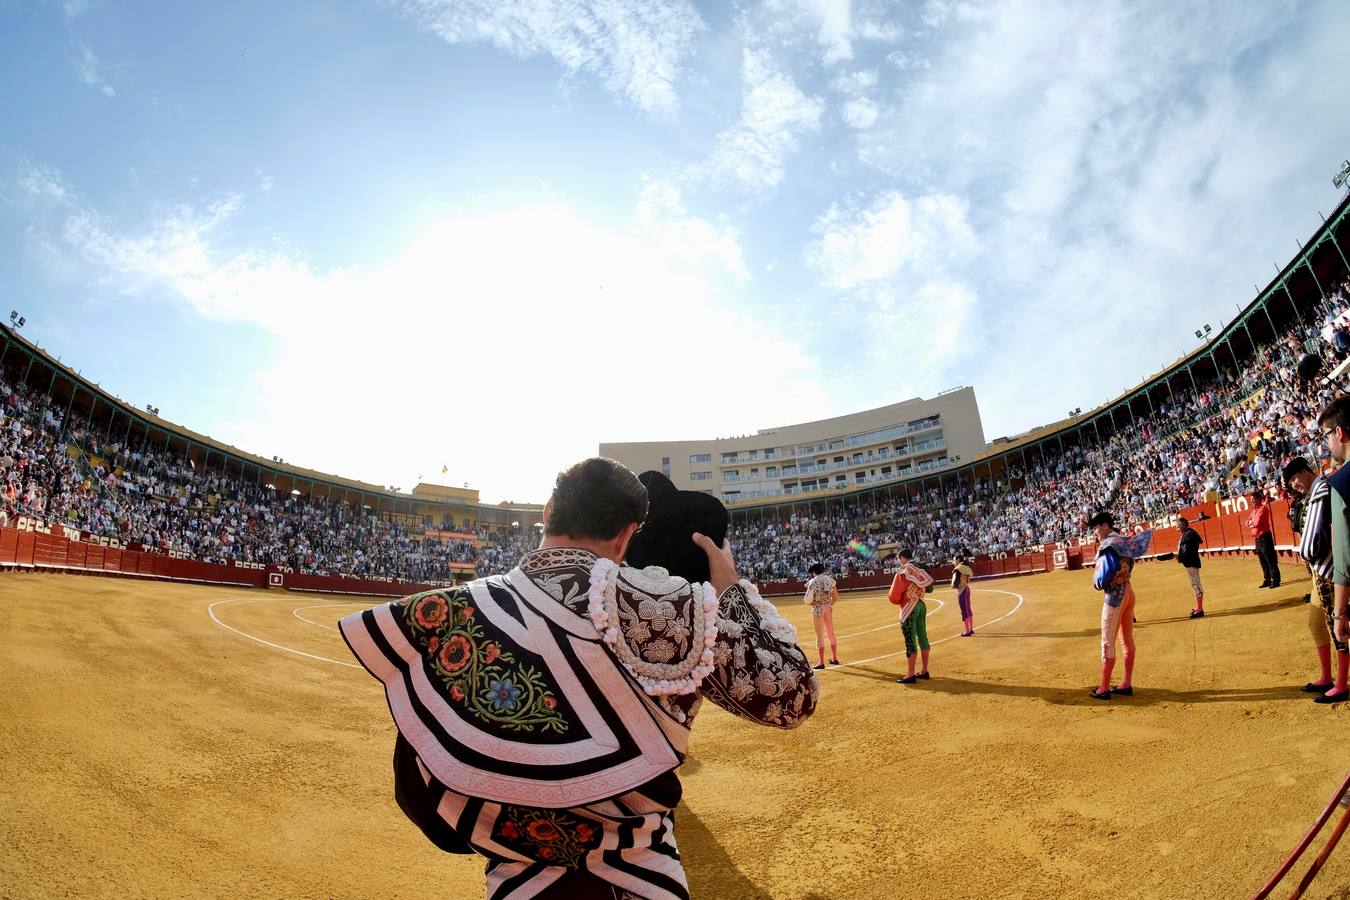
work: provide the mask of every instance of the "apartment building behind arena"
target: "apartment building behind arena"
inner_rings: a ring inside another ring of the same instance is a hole
[[[619,460],[635,471],[660,470],[681,489],[704,491],[730,504],[862,488],[900,481],[967,463],[988,449],[973,387],[960,387],[927,399],[915,398],[882,407],[822,420],[760,430],[752,435],[701,440],[661,442],[601,443],[599,454]]]

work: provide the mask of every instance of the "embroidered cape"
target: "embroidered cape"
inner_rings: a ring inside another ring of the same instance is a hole
[[[382,682],[399,735],[395,772],[403,810],[441,847],[452,850],[453,838],[487,857],[489,898],[528,897],[568,869],[581,868],[642,897],[682,898],[688,896],[671,829],[681,789],[674,771],[684,757],[690,724],[703,698],[758,723],[790,729],[814,711],[820,688],[790,625],[745,580],[721,594],[671,577],[659,568],[631,569],[566,548],[533,551],[511,573],[399,600],[343,619],[339,628],[358,660]]]

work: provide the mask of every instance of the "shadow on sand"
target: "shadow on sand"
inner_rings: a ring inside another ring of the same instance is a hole
[[[1254,615],[1267,613],[1290,607],[1303,606],[1301,596],[1278,600],[1264,604],[1211,611],[1206,610],[1205,620],[1236,616]],[[1100,636],[1100,628],[1089,628],[1072,631],[1046,632],[1029,632],[989,631],[980,633],[980,638],[1003,638],[1036,637],[1055,638]],[[1153,619],[1139,619],[1135,624],[1136,630],[1154,626],[1193,622],[1186,614],[1172,617]],[[1198,624],[1204,620],[1195,620]]]
[[[1220,688],[1180,691],[1136,685],[1132,697],[1113,697],[1111,701],[1099,701],[1088,696],[1091,685],[1086,684],[1080,689],[976,681],[935,675],[928,681],[921,680],[912,685],[894,684],[898,673],[865,666],[850,666],[846,664],[835,671],[846,676],[863,678],[893,683],[897,691],[919,691],[944,694],[989,695],[1036,699],[1059,705],[1082,706],[1104,706],[1117,703],[1138,706],[1149,706],[1162,703],[1253,702],[1277,700],[1299,700],[1309,703],[1310,697],[1297,686],[1271,686],[1251,688]]]
[[[755,885],[738,867],[712,833],[688,807],[681,804],[675,813],[676,833],[692,897],[710,897],[743,898],[747,900],[773,900],[772,895]]]

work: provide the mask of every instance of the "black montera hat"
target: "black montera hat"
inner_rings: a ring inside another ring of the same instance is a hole
[[[727,535],[730,516],[724,505],[713,496],[699,492],[678,490],[666,476],[656,471],[647,471],[638,476],[648,492],[649,504],[647,518],[628,546],[625,561],[628,565],[640,568],[652,565],[661,566],[674,575],[692,582],[708,582],[710,574],[707,555],[690,537],[696,532],[705,535],[720,547]]]
[[[1296,367],[1296,375],[1300,381],[1307,382],[1314,380],[1321,370],[1324,360],[1316,353],[1309,353],[1300,359]]]
[[[1115,526],[1114,518],[1112,514],[1108,511],[1103,510],[1096,513],[1086,523],[1087,527],[1095,527],[1096,525],[1103,524],[1113,527]]]
[[[1286,464],[1282,471],[1282,479],[1285,484],[1289,483],[1293,477],[1302,472],[1312,472],[1313,470],[1307,459],[1303,457],[1295,457]]]

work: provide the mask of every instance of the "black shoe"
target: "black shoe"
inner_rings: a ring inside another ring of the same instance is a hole
[[[1111,691],[1101,692],[1099,688],[1095,687],[1090,690],[1090,697],[1099,700],[1111,700]]]
[[[930,680],[931,677],[929,672],[925,671],[917,674],[917,678],[925,680]]]
[[[826,669],[824,664],[819,664],[814,666],[813,665],[813,669],[818,670],[822,670]]]
[[[1132,696],[1133,692],[1132,686],[1122,688],[1118,685],[1113,685],[1111,689],[1111,693],[1114,694],[1126,696]]]
[[[1302,599],[1304,603],[1309,603],[1311,600],[1311,595],[1309,594],[1305,594]]]
[[[1271,587],[1271,583],[1269,581],[1265,581],[1259,585],[1258,584],[1258,589],[1262,589]]]
[[[916,676],[902,676],[904,677],[897,678],[896,682],[900,684],[914,684],[917,680]]]
[[[1192,610],[1189,615],[1189,619],[1194,619],[1204,617],[1205,614],[1203,610],[1197,610]]]
[[[841,664],[839,660],[834,658],[829,659],[829,664],[837,666]]]
[[[1332,704],[1342,702],[1350,697],[1350,690],[1345,690],[1333,695],[1325,694],[1319,694],[1313,697],[1314,703],[1323,704]]]
[[[1334,682],[1319,683],[1309,682],[1300,689],[1302,692],[1322,694],[1334,687]]]

